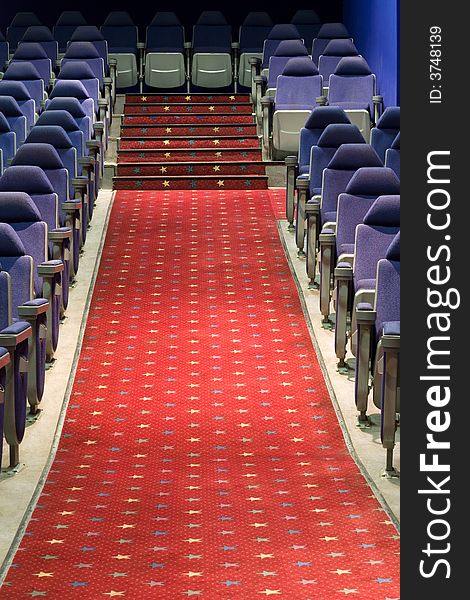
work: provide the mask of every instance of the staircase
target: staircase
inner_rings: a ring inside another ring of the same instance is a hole
[[[249,95],[226,95],[191,94],[187,95],[127,95],[124,110],[118,154],[117,174],[113,179],[113,189],[167,190],[172,189],[267,189],[268,182]]]

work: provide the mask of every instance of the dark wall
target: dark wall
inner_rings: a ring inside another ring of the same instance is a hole
[[[195,2],[188,8],[188,0],[180,1],[176,0],[151,3],[147,1],[129,2],[129,0],[76,0],[72,2],[68,0],[40,3],[29,0],[14,0],[10,2],[6,0],[0,0],[0,27],[3,31],[16,13],[23,11],[33,11],[43,20],[44,24],[52,26],[60,13],[64,10],[81,10],[88,22],[100,26],[108,13],[112,10],[127,10],[140,27],[143,35],[146,26],[157,11],[175,11],[188,28],[193,25],[202,10],[222,10],[229,22],[237,28],[248,12],[262,10],[269,12],[275,22],[289,22],[296,9],[313,8],[324,21],[341,20],[342,10],[342,0],[308,0],[274,4],[265,1],[241,0],[229,2],[211,1]]]
[[[377,92],[384,96],[385,106],[396,105],[399,101],[399,0],[344,0],[344,22],[353,38],[358,50],[366,59],[377,78]]]

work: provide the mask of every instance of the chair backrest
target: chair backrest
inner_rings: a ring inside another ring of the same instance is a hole
[[[394,238],[388,249],[384,259],[379,260],[377,267],[375,304],[376,313],[375,328],[375,338],[377,342],[382,335],[384,323],[400,321],[400,232],[398,232]]]
[[[93,98],[89,94],[83,84],[77,80],[58,80],[55,85],[49,96],[49,99],[46,103],[46,110],[51,102],[54,98],[74,98],[78,100],[86,114],[93,120],[96,113],[97,112]]]
[[[324,23],[321,27],[316,37],[313,41],[312,48],[312,59],[317,65],[320,56],[324,51],[330,40],[335,39],[342,39],[351,38],[344,24],[340,23]]]
[[[22,82],[35,102],[36,108],[36,112],[38,112],[44,99],[44,93],[45,89],[44,82],[40,74],[36,68],[32,63],[20,61],[14,61],[16,62],[11,62],[4,74],[3,81],[18,81]]]
[[[350,121],[345,112],[340,107],[320,106],[316,106],[312,111],[300,133],[299,152],[299,173],[304,174],[309,172],[310,164],[310,154],[312,146],[316,145],[325,128],[329,125],[334,123],[343,124],[350,124]]]
[[[24,83],[19,81],[4,80],[0,80],[0,96],[9,96],[15,99],[21,111],[26,118],[29,129],[33,126],[34,122],[36,106],[34,101]]]
[[[336,246],[338,255],[344,252],[352,252],[354,245],[356,226],[363,222],[364,216],[377,198],[383,195],[400,195],[400,186],[398,178],[391,169],[384,167],[363,167],[358,169],[351,179],[344,193],[339,196],[338,203],[336,237]]]
[[[73,197],[74,189],[72,179],[77,177],[78,172],[77,167],[77,153],[69,137],[62,127],[58,126],[48,125],[49,126],[34,127],[26,139],[25,145],[32,143],[36,144],[40,143],[52,145],[56,150],[64,166],[67,170],[69,174],[69,194]]]
[[[169,52],[184,53],[185,31],[178,17],[173,12],[157,12],[147,29],[146,36],[146,47],[147,51],[156,52]]]
[[[385,165],[393,170],[396,174],[399,179],[400,177],[400,133],[399,131],[390,148],[386,150],[385,159]]]
[[[85,155],[85,143],[83,133],[74,119],[67,111],[61,110],[47,110],[40,115],[36,123],[35,127],[54,126],[59,126],[64,130],[77,151],[77,155],[80,157]]]
[[[2,32],[0,30],[0,71],[3,71],[9,56],[9,45],[4,36]]]
[[[114,11],[109,13],[100,30],[103,36],[108,41],[108,52],[119,53],[137,53],[138,33],[138,29],[127,11]]]
[[[313,39],[317,36],[321,26],[321,20],[317,13],[313,10],[298,10],[291,19],[291,23],[295,25],[301,36],[304,40],[305,45],[310,49],[312,47]]]
[[[377,197],[365,215],[362,223],[357,226],[355,238],[354,265],[353,269],[354,275],[354,281],[356,289],[360,281],[375,279],[378,261],[386,256],[387,251],[395,236],[400,230],[400,195],[386,195]]]
[[[339,195],[345,191],[349,182],[358,169],[364,167],[381,167],[383,164],[374,149],[368,144],[358,143],[360,144],[343,144],[337,149],[332,158],[323,172],[321,208],[322,224],[327,221],[334,221]]]
[[[94,45],[104,62],[106,75],[108,72],[108,47],[107,42],[97,27],[85,25],[87,26],[78,26],[75,30],[70,39],[70,43],[75,42],[90,42]]]
[[[275,101],[275,110],[312,110],[316,103],[316,99],[322,92],[323,82],[322,78],[319,74],[317,68],[308,56],[289,59],[282,73],[277,79],[277,83]]]
[[[0,173],[7,167],[8,163],[13,157],[16,151],[16,133],[11,129],[10,124],[5,116],[0,111],[0,154],[2,158],[0,166]]]
[[[10,46],[10,51],[14,51],[27,30],[31,26],[39,26],[43,24],[33,12],[21,12],[16,14],[6,31],[6,38]]]
[[[27,133],[27,120],[20,108],[16,100],[10,96],[0,96],[0,112],[6,119],[10,127],[11,131],[15,132],[16,136],[16,141],[17,147],[24,143]]]
[[[17,48],[12,59],[12,63],[17,62],[22,63],[24,62],[33,64],[43,80],[46,87],[49,86],[49,82],[52,76],[52,62],[48,57],[41,45],[35,42],[22,42]]]
[[[23,192],[0,192],[0,222],[10,224],[13,229],[17,234],[23,245],[26,254],[33,258],[35,267],[48,259],[47,240],[47,224],[43,221],[39,211],[29,195]],[[40,296],[42,292],[42,280],[37,272],[37,268],[33,268],[33,287],[36,296]],[[16,268],[15,271],[10,270],[10,274],[16,273]],[[2,267],[5,263],[2,259]]]
[[[57,60],[58,54],[58,44],[48,27],[42,26],[36,26],[38,25],[29,27],[19,43],[20,46],[23,43],[39,43],[53,63]]]
[[[101,90],[103,87],[105,72],[105,65],[103,60],[98,51],[92,42],[71,42],[66,51],[61,64],[61,73],[67,63],[75,62],[86,63],[93,72],[93,76],[99,80]],[[79,80],[92,78],[84,71],[74,78]],[[70,69],[69,74],[72,74],[72,69]],[[70,76],[66,78],[73,78]]]
[[[221,11],[204,11],[200,16],[193,28],[193,52],[208,52],[231,53],[231,27],[227,22]]]
[[[79,26],[84,26],[88,24],[80,11],[64,11],[59,17],[53,29],[53,36],[58,43],[60,52],[65,52],[67,45],[75,30]]]
[[[262,68],[269,68],[269,61],[282,40],[300,40],[302,39],[295,25],[289,24],[278,24],[273,26],[264,43],[263,49]]]
[[[92,136],[92,122],[89,116],[87,115],[79,101],[75,98],[65,98],[57,97],[49,101],[45,112],[63,110],[68,112],[73,118],[83,133],[85,141],[90,140]]]
[[[264,41],[267,37],[273,26],[273,22],[270,16],[265,12],[250,12],[241,25],[239,32],[240,52],[262,52]]]
[[[94,101],[97,108],[100,95],[100,91],[104,78],[99,79],[88,61],[75,60],[75,59],[68,60],[64,58],[61,69],[57,77],[57,81],[63,80],[72,81],[81,81],[90,96]],[[97,70],[102,76],[102,58],[97,58],[98,63]]]
[[[285,40],[280,42],[274,53],[269,60],[269,74],[267,87],[270,89],[276,88],[277,80],[278,76],[281,75],[289,60],[294,57],[308,57],[308,51],[304,44],[299,40]]]
[[[323,171],[328,165],[339,147],[343,144],[364,144],[366,143],[360,131],[356,125],[348,124],[331,124],[326,127],[320,137],[317,144],[311,148],[310,163],[310,191],[321,189]]]
[[[10,299],[11,317],[18,318],[17,307],[32,299],[33,297],[33,277],[34,265],[32,257],[27,255],[24,245],[17,233],[9,223],[0,222],[0,261],[2,268],[2,272],[9,273],[11,280],[11,284],[9,287],[11,291]],[[2,321],[1,325],[6,326],[12,323],[6,323],[6,312],[4,308],[5,304],[2,303],[2,310],[0,310],[0,314]],[[2,292],[2,299],[6,294]]]
[[[50,143],[29,143],[22,146],[17,152],[12,161],[12,166],[16,166],[20,165],[25,166],[37,166],[43,170],[50,182],[54,191],[58,195],[59,201],[59,209],[61,204],[69,199],[69,175],[56,149]]]
[[[0,192],[24,192],[30,196],[40,213],[42,220],[47,223],[49,230],[57,228],[59,223],[58,202],[58,197],[53,188],[52,185],[44,171],[39,166],[25,166],[20,165],[8,167],[0,178]]]
[[[373,101],[372,99],[375,94],[375,75],[371,73],[370,69],[365,59],[359,56],[353,57],[345,57],[340,60],[334,73],[330,76],[329,83],[329,105],[338,104],[344,108],[359,109],[357,108],[367,109],[372,116],[373,114]]]
[[[319,72],[323,77],[326,85],[327,85],[331,74],[335,72],[337,66],[342,58],[348,56],[358,56],[359,52],[353,42],[348,38],[346,39],[334,39],[329,41],[322,55],[320,55],[318,63]]]
[[[395,106],[385,108],[376,125],[371,131],[371,143],[374,148],[383,161],[385,160],[385,152],[391,145],[400,129],[400,107]]]

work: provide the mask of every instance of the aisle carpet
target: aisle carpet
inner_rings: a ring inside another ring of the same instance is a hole
[[[119,191],[114,202],[74,383],[57,454],[31,519],[0,594],[1,600],[40,597],[57,600],[113,598],[175,600],[189,596],[209,600],[253,600],[271,596],[294,600],[334,600],[347,597],[369,600],[397,599],[399,595],[398,534],[348,453],[304,319],[298,295],[278,234],[273,208],[280,196],[269,191],[205,191]]]
[[[196,189],[233,189],[248,190],[267,189],[268,183],[250,98],[248,94],[224,95],[191,94],[187,95],[126,95],[119,147],[117,173],[113,180],[115,189],[163,190]]]

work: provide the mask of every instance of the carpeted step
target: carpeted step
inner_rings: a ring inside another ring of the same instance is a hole
[[[174,176],[187,175],[195,176],[216,174],[221,177],[231,175],[265,175],[265,163],[260,160],[255,162],[252,161],[246,162],[235,161],[214,163],[213,161],[199,162],[181,162],[177,163],[173,162],[162,165],[161,162],[149,163],[136,163],[118,164],[117,171],[117,176],[135,177],[158,176],[164,175],[168,177]]]
[[[138,136],[155,137],[164,137],[165,139],[171,136],[176,138],[182,136],[200,137],[201,136],[212,136],[217,135],[217,137],[236,136],[236,137],[257,135],[255,124],[245,125],[189,125],[178,124],[169,126],[142,126],[138,127],[131,125],[123,125],[121,131],[121,136],[125,138]]]
[[[196,148],[259,148],[259,139],[254,136],[251,137],[240,138],[234,137],[216,138],[210,137],[193,139],[169,137],[165,139],[161,138],[150,138],[146,137],[142,139],[132,138],[121,139],[119,149],[134,149],[149,148],[162,149],[185,148],[189,149]]]
[[[113,188],[117,190],[121,189],[128,190],[132,189],[147,190],[164,190],[201,189],[207,190],[234,189],[244,190],[257,189],[268,189],[268,177],[264,175],[231,175],[227,176],[213,175],[200,175],[196,177],[191,175],[187,176],[168,177],[164,176],[134,177],[136,176],[129,177],[119,176],[113,177]]]
[[[250,103],[250,94],[237,94],[233,95],[223,94],[205,94],[182,94],[166,95],[160,94],[141,94],[137,95],[129,94],[126,95],[126,105],[141,104],[164,103],[174,103],[197,104],[202,103],[225,104],[243,104]]]
[[[202,115],[196,115],[184,114],[182,115],[124,115],[122,121],[123,125],[130,125],[134,126],[145,125],[156,125],[160,126],[175,125],[179,124],[184,125],[215,125],[254,124],[254,117],[250,114],[244,114],[234,115],[230,114]]]
[[[228,106],[224,104],[197,104],[193,105],[181,104],[173,104],[149,105],[142,104],[138,105],[125,105],[124,110],[124,114],[152,114],[156,115],[163,114],[216,114],[226,115],[237,114],[252,114],[252,108],[251,104],[241,105],[236,105]]]
[[[241,150],[236,148],[226,148],[214,151],[214,148],[200,148],[193,150],[173,148],[171,150],[162,150],[141,148],[124,150],[121,148],[118,154],[118,163],[153,162],[195,162],[248,161],[259,161],[262,157],[260,148],[250,148]]]

